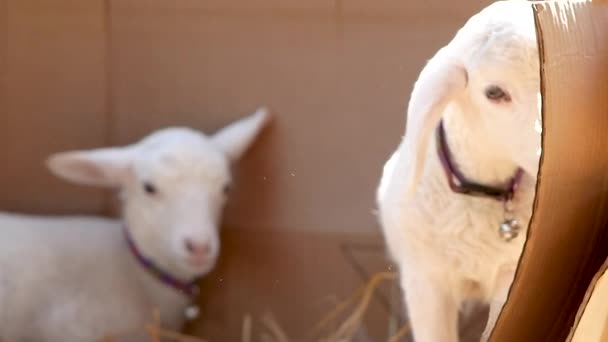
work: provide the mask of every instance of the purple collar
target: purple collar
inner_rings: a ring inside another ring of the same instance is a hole
[[[163,270],[153,262],[142,255],[139,251],[131,237],[127,226],[124,226],[124,232],[127,243],[131,252],[142,266],[152,275],[161,282],[169,286],[190,297],[192,297],[198,294],[198,278],[187,282],[181,280],[173,276],[169,273]]]
[[[512,199],[524,173],[523,169],[519,168],[516,170],[515,174],[509,181],[506,186],[502,188],[487,186],[469,181],[454,164],[446,139],[444,126],[442,120],[438,126],[436,134],[438,154],[447,177],[450,188],[456,193],[469,195],[490,197],[500,201],[507,201]]]

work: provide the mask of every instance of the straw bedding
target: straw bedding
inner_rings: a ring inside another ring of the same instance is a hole
[[[306,341],[325,342],[341,342],[352,341],[362,321],[376,289],[381,282],[396,280],[398,275],[394,272],[381,272],[375,274],[371,279],[346,300],[336,306],[316,323],[305,336],[299,338],[289,337],[272,314],[268,313],[256,320],[251,315],[247,315],[243,318],[241,342],[263,341],[268,342],[302,342]],[[152,321],[144,327],[144,333],[149,337],[149,342],[211,342],[203,338],[190,336],[177,332],[164,329],[159,325],[159,311],[154,311]],[[396,334],[389,338],[388,342],[402,341],[409,334],[409,325],[405,324]],[[254,322],[261,327],[259,336],[252,336]],[[99,342],[114,342],[118,336],[107,336]]]

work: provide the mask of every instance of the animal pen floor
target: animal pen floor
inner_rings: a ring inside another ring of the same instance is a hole
[[[223,238],[225,256],[220,261],[216,270],[203,281],[200,319],[186,327],[186,333],[201,337],[208,341],[338,341],[331,338],[349,319],[357,329],[351,340],[364,342],[373,341],[408,342],[412,340],[402,304],[401,293],[394,277],[396,269],[388,260],[382,240],[379,235],[370,236],[334,235],[301,233],[257,232],[253,234],[243,232],[227,231]],[[478,341],[485,324],[487,312],[486,308],[475,308],[470,319],[460,321],[460,333],[463,342]],[[277,336],[277,330],[284,334],[284,338],[266,339],[262,336]],[[269,319],[275,327],[275,334],[269,327]],[[401,329],[401,338],[391,340]],[[245,330],[251,338],[243,338]],[[325,320],[325,326],[318,325]],[[360,320],[352,318],[359,315]]]

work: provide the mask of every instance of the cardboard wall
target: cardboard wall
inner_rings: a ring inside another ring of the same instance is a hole
[[[376,271],[391,270],[372,210],[382,166],[397,144],[405,126],[405,110],[411,87],[427,58],[448,41],[469,16],[488,4],[490,0],[439,1],[361,0],[257,1],[195,0],[0,0],[0,159],[4,168],[0,180],[0,208],[31,213],[81,213],[114,215],[112,195],[96,189],[73,186],[52,177],[42,164],[46,155],[56,151],[133,142],[154,129],[168,125],[188,125],[210,132],[264,104],[269,106],[277,118],[236,169],[237,185],[226,210],[221,263],[204,282],[202,319],[188,329],[213,341],[238,339],[244,314],[260,315],[266,310],[273,312],[288,331],[299,336],[335,304],[350,295]],[[388,314],[401,314],[399,293],[387,285],[375,300],[367,319],[369,335],[381,340],[390,332]]]
[[[543,103],[543,151],[534,212],[525,247],[509,298],[497,323],[492,337],[493,341],[564,341],[569,334],[590,282],[608,255],[608,154],[608,97],[608,3],[604,1],[542,1],[534,4],[541,51]]]
[[[226,214],[226,224],[242,228],[309,231],[374,232],[375,220],[371,213],[375,191],[382,165],[404,132],[405,108],[411,86],[426,59],[460,27],[467,17],[490,1],[469,0],[446,6],[440,1],[411,2],[391,1],[209,1],[124,0],[120,1],[0,0],[0,55],[1,89],[0,93],[2,160],[12,163],[0,181],[0,206],[9,209],[51,213],[102,212],[105,199],[95,190],[68,186],[52,177],[42,166],[43,157],[54,151],[130,142],[164,125],[190,125],[210,132],[265,103],[278,115],[274,126],[262,139],[238,170],[241,181]]]
[[[587,293],[578,311],[575,323],[568,337],[568,342],[602,342],[608,340],[608,306],[605,304],[608,303],[608,273],[605,272],[608,268],[608,258],[603,266],[598,272],[589,286]]]

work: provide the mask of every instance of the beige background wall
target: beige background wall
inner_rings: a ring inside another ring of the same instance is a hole
[[[277,114],[277,120],[239,167],[239,187],[228,209],[226,223],[246,229],[263,229],[368,232],[376,230],[373,214],[374,193],[383,164],[404,131],[405,108],[411,86],[426,59],[464,23],[464,19],[490,1],[471,0],[448,3],[439,0],[423,1],[312,0],[308,1],[143,0],[99,1],[37,0],[0,0],[0,142],[4,147],[0,153],[5,168],[0,179],[0,208],[38,212],[101,212],[104,203],[97,191],[68,185],[51,177],[41,163],[46,154],[59,150],[128,143],[163,125],[190,125],[210,132],[265,103]]]
[[[210,132],[266,104],[277,116],[236,170],[238,182],[227,209],[220,265],[203,281],[202,318],[188,330],[214,341],[238,340],[244,314],[257,317],[270,310],[289,332],[298,335],[305,332],[338,302],[346,298],[375,272],[390,269],[372,210],[382,165],[398,143],[405,126],[405,110],[411,87],[426,60],[455,33],[469,16],[491,1],[321,0],[237,0],[0,0],[0,161],[0,208],[35,213],[111,213],[110,196],[96,189],[73,186],[51,176],[43,166],[45,156],[55,151],[131,142],[164,125],[188,125]],[[386,285],[374,300],[366,320],[367,332],[378,341],[386,337],[391,311],[402,313],[398,291]]]

